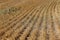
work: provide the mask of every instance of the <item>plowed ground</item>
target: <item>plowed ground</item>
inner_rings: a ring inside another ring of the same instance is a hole
[[[1,0],[0,3],[0,40],[60,40],[60,1],[58,0]]]

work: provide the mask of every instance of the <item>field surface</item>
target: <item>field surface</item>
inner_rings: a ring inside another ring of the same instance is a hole
[[[0,0],[0,40],[60,40],[60,0]]]

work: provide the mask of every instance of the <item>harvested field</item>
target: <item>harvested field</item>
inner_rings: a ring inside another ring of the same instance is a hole
[[[0,40],[60,40],[60,0],[0,0]]]

